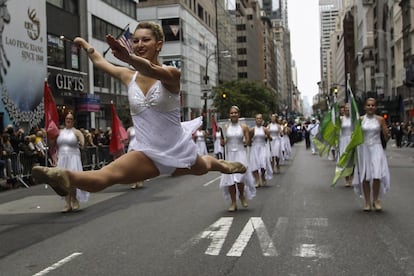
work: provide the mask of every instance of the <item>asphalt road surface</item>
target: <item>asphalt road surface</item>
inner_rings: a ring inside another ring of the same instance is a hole
[[[218,188],[220,175],[214,172],[203,176],[161,177],[146,182],[143,189],[132,190],[127,186],[117,185],[92,195],[89,203],[81,204],[80,212],[65,214],[59,213],[65,202],[43,185],[0,193],[0,276],[47,275],[290,275],[414,275],[414,222],[413,218],[414,170],[414,148],[399,149],[389,145],[387,152],[391,173],[391,191],[382,199],[383,212],[362,212],[363,200],[341,182],[335,187],[330,186],[334,171],[334,162],[311,154],[301,142],[294,146],[292,158],[281,167],[281,174],[275,175],[266,186],[258,189],[256,197],[250,201],[246,210],[239,204],[239,211],[232,213],[227,212],[228,205]]]

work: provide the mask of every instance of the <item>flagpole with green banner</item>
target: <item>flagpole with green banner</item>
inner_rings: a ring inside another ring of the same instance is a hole
[[[320,126],[320,130],[313,140],[316,147],[320,156],[328,155],[329,152],[332,147],[336,148],[338,146],[339,138],[340,125],[339,110],[338,104],[336,99],[336,95],[334,95],[334,101],[328,112],[324,115]]]
[[[357,146],[363,143],[364,139],[362,130],[360,117],[357,104],[351,89],[349,82],[349,77],[348,75],[347,84],[347,88],[350,110],[351,124],[352,132],[350,141],[346,148],[344,153],[340,157],[338,162],[336,166],[335,173],[332,183],[333,187],[337,182],[340,178],[353,175],[354,167],[357,162]]]

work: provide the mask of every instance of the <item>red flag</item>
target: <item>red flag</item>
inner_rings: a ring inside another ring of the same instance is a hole
[[[214,116],[212,116],[212,133],[214,140],[215,138],[215,136],[218,128],[217,123]]]
[[[115,110],[114,104],[112,103],[111,103],[112,125],[112,133],[109,148],[109,150],[111,154],[116,156],[122,154],[124,149],[124,143],[128,140],[128,136],[127,132],[123,126]]]
[[[59,132],[59,127],[58,129],[59,121],[59,117],[55,101],[50,88],[48,85],[47,80],[45,80],[44,87],[44,101],[45,123],[45,128],[50,138],[54,138],[58,136]]]

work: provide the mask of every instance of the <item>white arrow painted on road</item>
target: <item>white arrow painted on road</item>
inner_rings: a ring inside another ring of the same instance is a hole
[[[210,226],[204,231],[197,235],[191,239],[177,250],[175,252],[176,255],[181,255],[185,253],[189,248],[197,244],[203,239],[210,239],[212,240],[208,248],[206,249],[205,254],[210,255],[219,255],[224,242],[226,238],[231,225],[232,225],[233,219],[232,217],[222,217]]]
[[[227,254],[227,256],[234,256],[238,257],[241,256],[251,237],[255,231],[259,240],[260,246],[262,250],[264,256],[277,256],[278,254],[275,247],[261,218],[259,217],[251,217],[247,223],[232,247]]]

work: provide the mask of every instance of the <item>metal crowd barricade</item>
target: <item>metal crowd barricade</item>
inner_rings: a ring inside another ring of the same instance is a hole
[[[32,170],[35,162],[37,162],[35,157],[25,156],[23,152],[20,152],[11,154],[4,158],[5,162],[5,170],[6,174],[5,176],[8,182],[13,183],[18,183],[23,185],[27,188],[29,188]],[[91,170],[98,169],[102,167],[111,162],[112,162],[113,158],[109,152],[109,146],[105,145],[106,146],[94,147],[87,147],[81,150],[81,158],[84,171],[85,170]]]
[[[23,152],[15,153],[7,156],[6,161],[6,175],[8,180],[14,182],[12,181],[18,182],[23,185],[27,188],[29,188],[29,180],[31,176],[32,169],[34,162],[34,158],[32,157],[25,156]]]
[[[94,147],[91,146],[81,149],[81,157],[82,165],[84,170],[93,170],[101,168],[112,161],[113,159],[109,152],[109,148],[108,146],[104,146]]]

